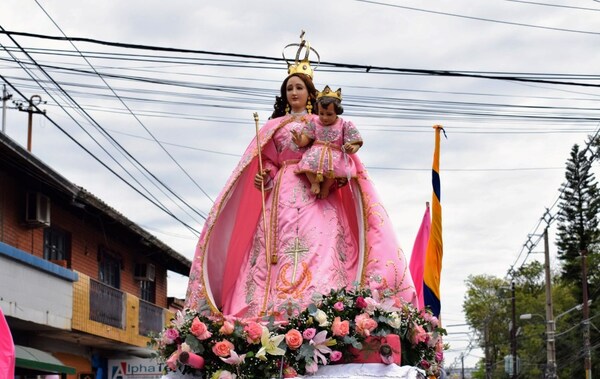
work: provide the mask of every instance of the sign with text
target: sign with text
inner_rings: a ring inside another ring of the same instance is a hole
[[[163,374],[164,364],[160,363],[153,359],[133,358],[126,359],[114,359],[108,361],[108,379],[160,379]]]

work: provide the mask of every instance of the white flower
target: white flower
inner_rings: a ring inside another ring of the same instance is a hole
[[[318,322],[320,327],[326,327],[330,325],[330,323],[327,318],[327,314],[323,311],[319,309],[318,309],[316,313],[314,315],[315,320]]]
[[[388,317],[387,324],[393,328],[398,329],[400,328],[401,324],[401,318],[397,312],[391,312]]]
[[[182,353],[183,352],[192,352],[192,350],[191,348],[187,343],[183,342],[180,347]]]
[[[262,360],[267,360],[266,354],[275,355],[280,356],[285,354],[285,350],[278,347],[281,343],[285,337],[285,335],[272,335],[268,329],[268,328],[263,326],[261,338],[261,342],[262,346],[260,350],[256,353],[256,357]]]

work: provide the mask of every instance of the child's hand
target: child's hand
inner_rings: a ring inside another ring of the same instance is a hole
[[[305,138],[302,133],[294,129],[291,130],[292,137],[292,141],[299,147],[303,147],[307,145],[308,143],[308,138]]]
[[[343,146],[344,151],[348,153],[349,154],[354,154],[359,150],[360,146],[360,145],[357,144],[347,143]]]

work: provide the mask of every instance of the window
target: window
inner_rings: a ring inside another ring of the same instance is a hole
[[[150,281],[146,280],[141,280],[140,283],[140,298],[148,302],[153,303],[155,302],[155,282]]]
[[[120,273],[122,264],[122,260],[117,254],[110,251],[104,248],[100,248],[99,257],[98,256],[99,264],[99,280],[104,283],[118,289],[120,288]]]
[[[44,228],[44,259],[55,261],[68,261],[70,257],[70,235],[68,232],[52,227]]]

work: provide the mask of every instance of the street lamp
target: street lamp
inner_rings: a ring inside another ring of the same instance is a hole
[[[547,353],[547,365],[549,369],[547,372],[547,377],[552,378],[557,378],[556,373],[555,340],[555,329],[556,321],[560,318],[569,313],[575,310],[580,310],[583,308],[583,304],[579,304],[558,315],[554,319],[548,320],[540,314],[535,313],[521,314],[519,318],[522,320],[529,320],[536,316],[542,318],[546,324],[546,331]],[[587,301],[589,307],[591,303],[591,299]]]
[[[552,379],[556,379],[557,377],[556,357],[555,346],[555,321],[552,319],[548,320],[540,314],[534,313],[533,314],[529,313],[530,314],[523,314],[518,317],[522,320],[530,320],[533,316],[537,316],[541,318],[545,322],[546,326],[546,335],[547,357],[547,364],[545,378]]]

